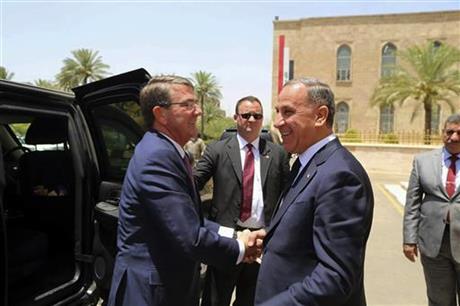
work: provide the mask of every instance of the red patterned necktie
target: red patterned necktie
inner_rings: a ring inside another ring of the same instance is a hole
[[[457,155],[451,155],[450,157],[451,163],[448,169],[446,184],[446,190],[449,197],[451,197],[454,195],[456,187],[456,162],[458,158]]]
[[[246,148],[247,148],[244,165],[243,173],[242,196],[241,206],[240,213],[240,220],[243,222],[247,220],[251,215],[252,201],[253,190],[254,172],[254,156],[252,150],[252,145],[247,143]]]

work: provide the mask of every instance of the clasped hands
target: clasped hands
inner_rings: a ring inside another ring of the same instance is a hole
[[[259,259],[262,253],[263,242],[266,232],[263,228],[255,231],[251,231],[247,229],[237,233],[238,239],[244,243],[245,247],[245,254],[243,260],[244,263],[252,263]]]

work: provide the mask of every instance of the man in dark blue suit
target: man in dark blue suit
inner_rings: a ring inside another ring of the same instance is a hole
[[[275,126],[279,129],[283,139],[283,145],[287,151],[299,155],[292,169],[289,186],[283,193],[264,240],[264,251],[256,291],[255,304],[259,306],[301,305],[330,306],[366,306],[363,278],[365,252],[367,239],[371,228],[373,209],[373,192],[366,172],[352,154],[344,148],[333,133],[334,96],[329,86],[315,79],[298,79],[287,82],[281,91],[275,108],[276,112]]]
[[[124,180],[119,210],[118,239],[117,244],[118,248],[108,305],[144,306],[170,306],[199,305],[199,276],[200,262],[223,267],[237,264],[243,260],[250,261],[255,259],[257,233],[243,232],[237,240],[225,237],[234,235],[233,229],[224,228],[215,223],[202,219],[200,199],[193,182],[190,164],[183,149],[186,142],[197,133],[196,120],[202,114],[190,80],[176,76],[160,76],[151,79],[140,93],[140,104],[147,125],[151,128],[138,144],[131,160]]]

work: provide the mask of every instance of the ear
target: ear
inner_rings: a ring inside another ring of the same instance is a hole
[[[166,110],[162,107],[158,106],[154,106],[152,109],[152,115],[154,116],[155,120],[155,122],[157,122],[163,125],[166,125],[167,121],[164,111]]]
[[[322,105],[317,108],[316,115],[315,125],[318,126],[325,126],[326,124],[329,113],[329,111],[326,105]]]
[[[237,121],[238,114],[234,114],[233,118],[236,123]]]

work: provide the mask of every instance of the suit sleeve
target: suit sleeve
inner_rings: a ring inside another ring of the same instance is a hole
[[[196,165],[194,172],[194,176],[196,187],[197,185],[198,190],[202,190],[205,185],[214,174],[216,170],[216,166],[217,162],[216,160],[218,155],[217,151],[215,149],[215,144],[211,144],[206,147],[204,152],[201,158]]]
[[[206,222],[202,226],[196,205],[191,197],[190,188],[190,182],[180,158],[171,158],[171,151],[159,151],[157,155],[145,162],[140,163],[140,176],[138,182],[140,190],[140,195],[145,203],[147,218],[157,226],[165,237],[170,237],[169,241],[176,251],[194,260],[217,266],[235,265],[239,252],[238,241],[220,236],[215,232],[217,224],[210,222]]]
[[[421,185],[419,173],[418,168],[418,161],[416,157],[413,162],[413,167],[410,175],[409,182],[406,195],[406,200],[404,212],[403,225],[403,243],[408,244],[417,244],[417,236],[418,226],[420,219],[420,209],[422,201],[423,194],[423,190]]]
[[[344,171],[324,176],[318,182],[318,187],[315,193],[315,206],[312,219],[313,225],[313,246],[317,261],[312,271],[302,281],[294,283],[282,292],[261,304],[261,306],[269,306],[282,305],[286,306],[303,305],[337,305],[337,301],[345,301],[359,287],[363,277],[362,273],[363,269],[366,243],[372,221],[373,203],[372,189],[368,181],[349,171]]]

